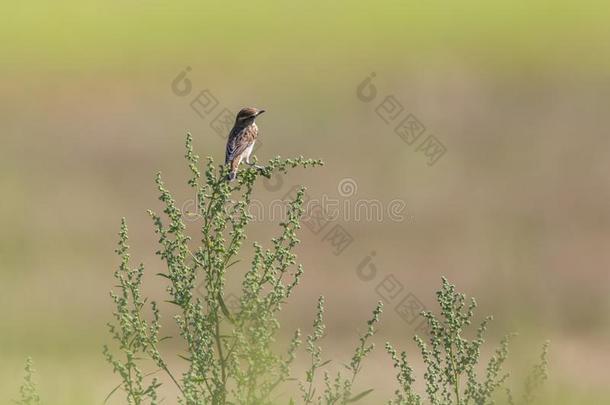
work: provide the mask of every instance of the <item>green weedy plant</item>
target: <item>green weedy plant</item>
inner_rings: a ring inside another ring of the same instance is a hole
[[[400,388],[395,393],[395,398],[388,404],[403,405],[417,405],[427,403],[434,405],[464,405],[468,404],[485,405],[494,403],[510,375],[502,369],[508,354],[508,346],[512,335],[505,336],[487,364],[484,377],[480,378],[477,372],[477,367],[481,361],[480,348],[485,341],[483,337],[492,317],[486,317],[476,330],[474,339],[470,340],[465,337],[468,328],[472,323],[476,302],[473,297],[467,305],[465,294],[456,293],[455,286],[450,284],[443,277],[441,290],[437,292],[437,298],[440,308],[440,317],[427,310],[421,314],[426,318],[429,331],[427,344],[420,336],[413,337],[420,350],[426,367],[425,378],[427,401],[414,391],[413,384],[415,380],[405,352],[400,354],[387,342],[386,349],[394,363]],[[526,380],[524,391],[518,404],[529,404],[533,402],[537,390],[547,378],[548,341],[544,346],[540,359]],[[510,388],[505,388],[508,404],[515,404]]]
[[[271,248],[267,249],[254,242],[254,257],[243,279],[238,308],[230,311],[224,301],[226,273],[238,262],[236,257],[246,237],[245,228],[252,219],[248,211],[255,181],[259,175],[269,176],[298,166],[309,167],[321,165],[321,161],[301,158],[283,160],[278,157],[273,159],[262,169],[248,168],[240,171],[236,182],[225,181],[227,172],[223,165],[216,167],[209,157],[203,176],[198,168],[199,157],[193,153],[192,138],[188,133],[186,143],[186,157],[191,173],[188,183],[195,191],[198,201],[198,212],[190,214],[201,218],[201,239],[195,247],[186,232],[185,213],[180,210],[158,174],[156,182],[164,207],[163,216],[150,211],[160,246],[157,253],[166,264],[167,271],[157,274],[167,280],[168,302],[176,306],[178,312],[174,317],[184,349],[180,357],[186,361],[188,368],[181,376],[170,371],[167,361],[159,349],[159,343],[170,337],[160,337],[161,317],[156,301],[150,301],[151,320],[144,314],[148,305],[141,292],[144,267],[131,268],[126,223],[122,221],[117,252],[121,259],[120,267],[115,273],[118,291],[110,294],[116,306],[115,322],[109,325],[109,330],[122,355],[118,356],[105,346],[104,355],[122,381],[109,395],[122,388],[129,404],[158,403],[157,391],[161,384],[152,374],[165,372],[180,391],[179,404],[269,404],[276,387],[289,378],[289,368],[300,342],[300,334],[297,330],[284,355],[279,355],[272,350],[279,327],[277,315],[299,281],[304,269],[297,265],[293,250],[299,242],[296,236],[302,214],[304,188],[298,191],[295,200],[289,203],[286,220],[280,224],[281,232],[272,242]],[[143,359],[151,360],[157,368],[146,374],[142,369]],[[195,290],[200,284],[203,290],[200,297]]]
[[[371,393],[373,389],[366,390],[356,395],[351,395],[355,380],[362,368],[362,363],[365,358],[374,348],[374,344],[368,342],[376,333],[375,327],[379,321],[382,310],[382,303],[379,302],[373,312],[372,318],[367,323],[367,330],[359,337],[359,344],[356,348],[349,364],[343,364],[349,375],[344,377],[339,371],[332,381],[328,372],[324,372],[323,378],[324,382],[324,391],[321,395],[316,396],[315,384],[316,380],[316,372],[332,361],[330,360],[322,361],[322,350],[318,343],[325,335],[325,325],[323,320],[324,306],[324,297],[319,297],[316,315],[313,325],[313,334],[307,337],[306,351],[310,354],[311,360],[310,366],[306,373],[305,382],[299,381],[299,386],[304,404],[317,404],[322,405],[345,404],[358,401]]]
[[[157,253],[165,263],[168,270],[157,274],[167,280],[168,303],[175,305],[177,312],[174,317],[183,349],[179,356],[186,362],[187,370],[180,375],[173,374],[158,344],[171,337],[160,337],[161,315],[157,303],[142,297],[143,265],[131,268],[126,223],[122,220],[117,251],[122,262],[115,274],[118,291],[110,294],[117,308],[108,330],[122,355],[116,355],[105,345],[104,355],[122,381],[108,396],[122,388],[129,404],[157,404],[160,381],[153,375],[162,371],[179,389],[179,404],[248,405],[272,404],[277,386],[291,379],[289,368],[301,343],[300,331],[296,330],[283,356],[272,350],[280,327],[277,316],[304,273],[293,251],[300,241],[295,237],[303,211],[303,188],[288,205],[286,220],[280,224],[281,231],[268,249],[254,242],[254,256],[243,278],[239,303],[230,310],[224,302],[226,274],[238,261],[237,256],[246,237],[245,229],[252,218],[248,211],[255,181],[259,175],[267,176],[293,168],[317,166],[322,162],[309,159],[271,159],[264,169],[248,168],[240,171],[236,182],[226,182],[227,169],[208,159],[204,174],[198,170],[199,158],[194,154],[190,133],[186,141],[186,157],[191,173],[188,183],[195,191],[199,202],[196,213],[182,213],[158,174],[155,181],[164,207],[163,216],[150,211],[160,247]],[[443,405],[492,404],[510,375],[502,370],[508,354],[509,336],[505,337],[487,364],[484,375],[479,377],[480,350],[490,317],[479,325],[472,340],[466,338],[477,305],[473,298],[470,302],[443,278],[441,290],[436,293],[441,315],[423,312],[429,328],[428,343],[418,336],[414,337],[427,367],[424,375],[427,400],[413,389],[415,378],[404,351],[400,354],[387,342],[386,348],[394,363],[399,387],[389,405]],[[324,371],[322,385],[318,380],[320,372],[331,360],[324,361],[319,343],[325,334],[323,297],[318,302],[312,333],[306,339],[306,350],[312,360],[303,380],[298,383],[304,404],[328,405],[353,403],[366,397],[372,389],[352,395],[354,383],[365,358],[373,349],[372,339],[381,313],[381,302],[375,309],[349,364],[345,364],[346,374],[337,373],[334,378]],[[547,344],[527,380],[518,404],[532,403],[536,390],[547,378]],[[194,215],[201,219],[201,238],[196,246],[186,232],[185,215]],[[26,381],[22,393],[24,404],[37,404],[38,397],[31,381],[31,363],[28,363]],[[144,360],[156,365],[152,371],[143,371]],[[508,403],[515,404],[511,390],[505,389]],[[322,393],[315,393],[318,385],[324,386]],[[203,286],[203,291],[197,294],[195,286]]]
[[[39,395],[37,390],[36,385],[33,379],[34,372],[32,359],[29,356],[26,361],[25,370],[24,382],[20,388],[20,400],[13,401],[17,404],[22,405],[37,405],[41,404]]]

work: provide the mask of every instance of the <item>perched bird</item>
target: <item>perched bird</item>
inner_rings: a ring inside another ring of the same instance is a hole
[[[230,165],[230,172],[227,179],[231,181],[235,179],[239,165],[245,157],[246,164],[253,165],[249,160],[251,154],[258,134],[258,128],[255,122],[255,118],[266,111],[251,107],[247,107],[240,110],[237,115],[235,123],[228,137],[226,149],[225,165]]]

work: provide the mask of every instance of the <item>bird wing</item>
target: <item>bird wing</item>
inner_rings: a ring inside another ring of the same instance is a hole
[[[234,128],[231,132],[229,136],[226,148],[225,165],[232,161],[237,157],[241,155],[252,143],[255,139],[256,135],[251,127],[247,127],[243,128]]]

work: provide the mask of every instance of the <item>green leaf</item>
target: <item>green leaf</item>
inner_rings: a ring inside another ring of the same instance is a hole
[[[242,260],[236,260],[226,266],[225,268],[227,269],[240,262]]]
[[[118,385],[113,389],[111,391],[106,397],[103,402],[105,404],[107,403],[110,398],[123,384],[124,383],[122,383]]]
[[[357,395],[347,400],[348,403],[356,402],[372,392],[375,389],[369,389],[365,391],[364,391]]]
[[[218,297],[221,309],[223,313],[228,319],[231,323],[235,323],[235,322],[228,309],[221,295],[218,295]]]
[[[192,359],[189,357],[188,357],[178,354],[177,356],[184,360],[188,362],[191,362]]]

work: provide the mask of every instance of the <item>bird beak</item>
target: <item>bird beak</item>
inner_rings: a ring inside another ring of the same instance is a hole
[[[260,115],[265,112],[264,108],[263,110],[259,110],[256,115],[258,115],[256,116]]]

